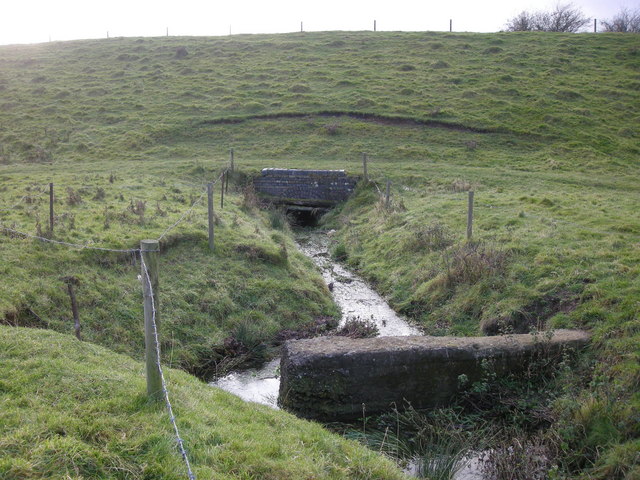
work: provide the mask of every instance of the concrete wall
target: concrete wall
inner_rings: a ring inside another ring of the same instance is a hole
[[[260,177],[254,179],[254,186],[257,193],[264,198],[279,203],[317,207],[330,207],[347,200],[353,191],[358,179],[354,177],[350,177],[342,170],[308,170],[267,168],[262,170]]]
[[[589,334],[580,331],[556,330],[550,339],[541,334],[535,336],[530,334],[486,337],[385,337],[370,339],[350,339],[342,337],[327,337],[286,342],[281,363],[281,380],[279,402],[284,408],[306,418],[328,421],[361,418],[364,404],[367,414],[388,411],[394,404],[400,407],[408,400],[415,408],[426,408],[447,405],[461,389],[459,377],[464,374],[470,383],[483,380],[483,359],[491,360],[493,370],[499,375],[523,370],[531,359],[540,354],[556,355],[566,348],[580,348],[588,342]]]

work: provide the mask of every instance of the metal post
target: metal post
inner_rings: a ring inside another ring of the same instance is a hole
[[[144,299],[145,345],[145,352],[147,387],[147,393],[149,401],[156,401],[162,399],[162,385],[158,354],[159,346],[156,341],[156,334],[159,328],[158,275],[158,264],[159,242],[155,240],[142,240],[140,244],[141,254],[144,260],[142,264],[142,279]]]
[[[208,226],[209,246],[210,250],[214,252],[214,227],[213,192],[213,183],[207,183],[208,205]]]
[[[467,230],[467,240],[471,240],[472,236],[473,214],[474,191],[468,191],[468,207]]]

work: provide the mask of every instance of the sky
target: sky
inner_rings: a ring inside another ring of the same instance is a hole
[[[372,30],[375,19],[378,30],[427,31],[447,31],[451,18],[454,31],[495,32],[503,29],[508,19],[524,10],[550,10],[557,2],[542,0],[451,0],[434,2],[427,0],[324,0],[312,2],[301,0],[233,0],[221,1],[183,0],[177,1],[153,0],[1,0],[0,5],[0,45],[97,38],[124,36],[157,36],[168,35],[223,35],[245,33],[281,33],[299,31],[301,22],[305,31],[344,30]],[[588,18],[609,19],[623,7],[637,9],[639,0],[578,0],[573,2]]]

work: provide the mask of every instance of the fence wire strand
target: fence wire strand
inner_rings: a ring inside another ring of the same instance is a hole
[[[148,293],[151,299],[152,313],[151,319],[152,321],[152,328],[155,344],[155,351],[156,355],[155,362],[160,374],[162,388],[162,392],[170,421],[173,427],[176,440],[179,450],[187,469],[188,476],[190,480],[197,480],[192,471],[185,447],[178,428],[172,406],[170,400],[166,382],[161,364],[160,355],[160,345],[156,321],[156,315],[155,298],[150,277],[144,258],[144,253],[140,251],[141,266],[144,273],[143,281],[146,281],[145,297]]]
[[[138,249],[114,249],[103,247],[97,247],[86,244],[78,244],[66,242],[50,239],[48,238],[30,234],[0,225],[0,230],[1,230],[25,237],[38,240],[43,242],[67,246],[80,249],[104,251],[110,252],[129,253],[138,251]]]
[[[206,188],[194,202],[189,209],[184,212],[176,222],[165,229],[157,240],[160,241],[171,231],[175,228],[185,219],[202,200],[207,193]],[[229,169],[225,169],[220,175],[213,183],[213,185],[217,184],[220,180],[225,174]]]

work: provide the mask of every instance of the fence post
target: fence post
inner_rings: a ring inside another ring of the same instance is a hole
[[[468,207],[467,230],[467,240],[471,240],[472,236],[473,216],[474,191],[469,190],[468,195]]]
[[[75,335],[78,340],[82,340],[80,332],[81,328],[80,323],[78,306],[76,297],[74,289],[74,286],[78,286],[80,282],[77,278],[72,276],[63,277],[63,281],[67,284],[68,292],[70,297],[73,317],[74,319],[74,325]]]
[[[367,164],[367,154],[363,152],[362,155],[363,166],[364,178],[365,183],[368,183],[369,181],[368,177]]]
[[[597,20],[598,19],[594,18],[594,33],[597,33]]]
[[[375,33],[377,30],[376,20],[374,20],[374,24],[373,27],[374,27],[373,29]]]
[[[49,224],[50,234],[53,235],[54,227],[54,184],[50,182],[49,187],[49,198],[50,202],[49,215]]]
[[[229,171],[228,169],[225,173],[225,180],[224,184],[225,190],[225,194],[228,194],[229,178]]]
[[[391,182],[388,178],[387,180],[386,185],[386,189],[385,208],[387,208],[388,209],[390,205],[390,190]]]
[[[303,30],[303,23],[301,20],[300,25],[300,31],[302,34]]]
[[[147,382],[147,396],[150,401],[156,401],[162,398],[162,385],[158,355],[159,349],[154,332],[158,333],[159,326],[158,277],[158,262],[159,242],[155,240],[142,240],[140,244],[141,254],[144,260],[142,264],[142,279],[144,299],[145,343],[146,376]]]
[[[234,170],[234,149],[232,148],[230,148],[230,169],[232,173]]]
[[[452,32],[452,19],[450,19],[449,31]]]
[[[221,184],[221,200],[220,198],[221,205],[221,209],[223,209],[224,205],[224,189],[225,181],[226,171],[222,173]]]
[[[208,205],[208,226],[209,246],[210,250],[214,252],[214,221],[213,198],[213,183],[207,183]]]

